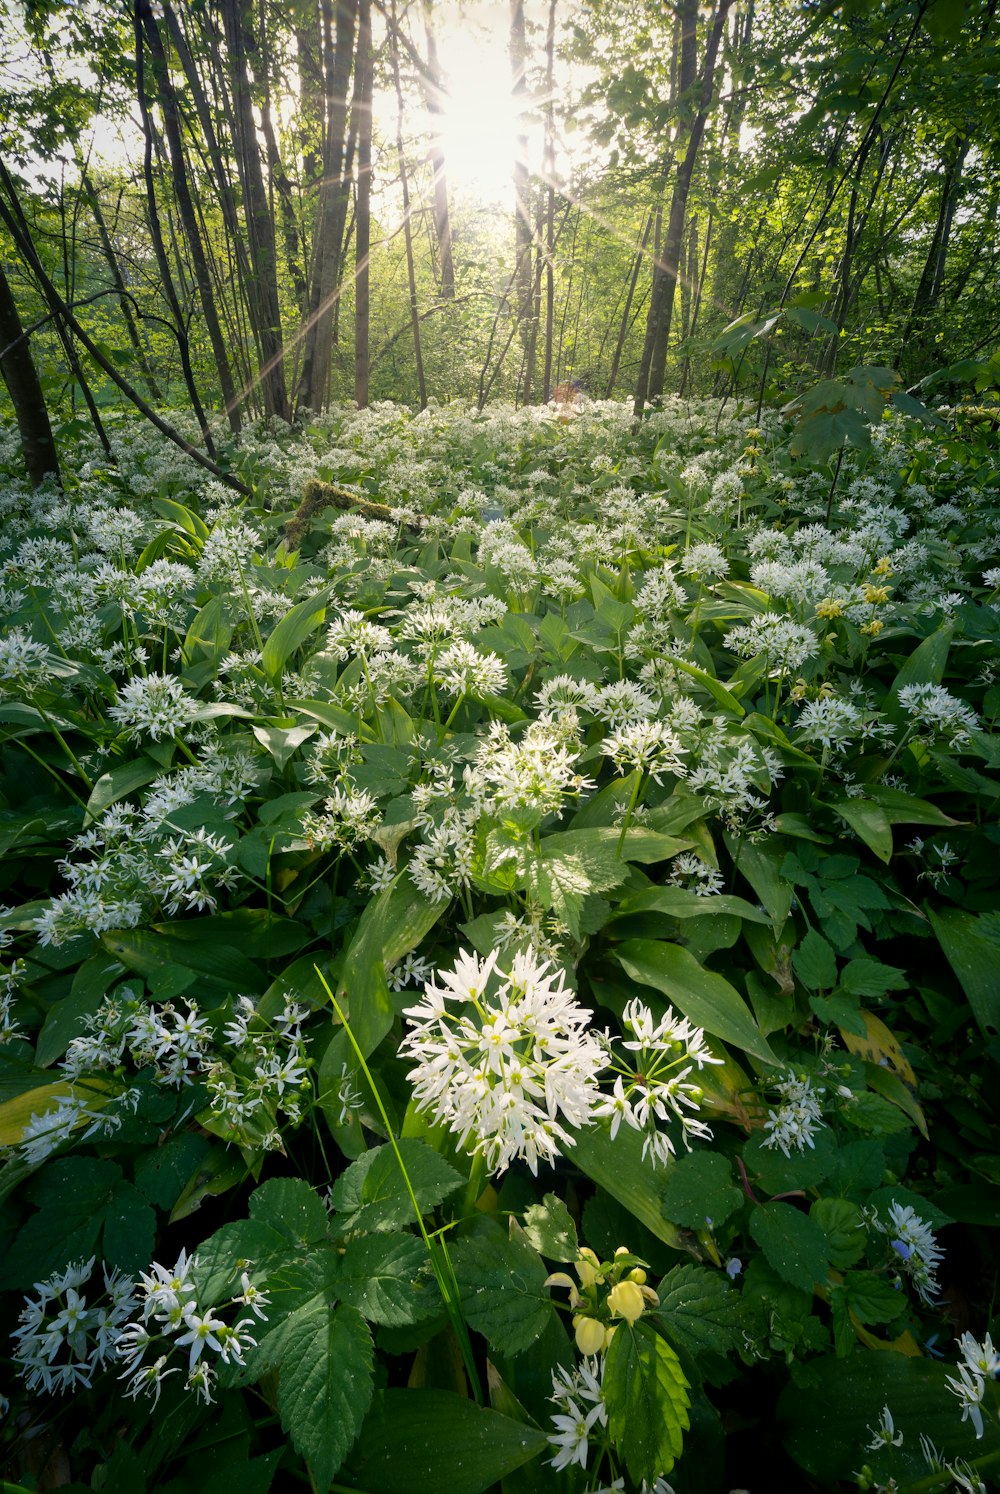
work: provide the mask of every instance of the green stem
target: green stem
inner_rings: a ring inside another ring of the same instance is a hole
[[[637,774],[636,783],[631,796],[616,851],[616,858],[620,859],[626,836],[631,824],[632,819],[639,797],[643,781],[643,775],[640,769]]]
[[[483,1394],[475,1364],[464,1318],[461,1311],[458,1286],[450,1260],[440,1241],[440,1253],[448,1267],[448,1274],[443,1270],[438,1248],[429,1235],[387,1112],[364,1055],[334,994],[318,966],[313,967],[339,1019],[361,1069],[368,1083],[402,1176],[420,1234],[426,1248],[450,1320],[460,1347],[466,1370],[477,1404],[483,1405]]]
[[[36,703],[35,707],[49,728],[70,761],[89,792],[93,792],[93,784],[65,739],[45,710]]]
[[[87,804],[47,761],[32,749],[23,738],[9,739],[18,743],[27,754],[49,773],[60,787],[65,790],[76,803],[86,812]]]

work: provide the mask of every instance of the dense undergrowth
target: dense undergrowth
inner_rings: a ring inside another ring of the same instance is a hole
[[[758,427],[715,405],[673,403],[634,432],[623,405],[536,411],[338,411],[296,432],[259,429],[231,458],[255,498],[246,502],[131,425],[117,431],[117,468],[82,448],[66,492],[3,490],[0,1139],[7,1396],[2,1459],[13,1484],[114,1490],[309,1487],[386,1494],[877,1487],[919,1491],[985,1487],[1000,1464],[993,1342],[1000,1185],[995,1069],[1000,1053],[1000,756],[992,726],[1000,710],[1000,480],[989,421],[876,421],[869,449],[814,468],[793,456],[779,416]],[[311,478],[356,492],[357,507],[297,506]]]

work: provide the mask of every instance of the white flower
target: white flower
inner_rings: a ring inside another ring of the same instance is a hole
[[[152,673],[136,679],[121,688],[117,704],[109,708],[108,717],[126,729],[130,739],[138,739],[145,733],[157,740],[162,736],[172,737],[183,727],[193,720],[197,712],[197,702],[186,694],[180,681],[174,676]]]
[[[972,1372],[966,1364],[958,1365],[958,1377],[947,1376],[946,1382],[953,1393],[958,1396],[962,1410],[962,1421],[971,1420],[978,1440],[983,1436],[984,1426],[981,1405],[985,1391],[986,1381],[978,1375]]]
[[[495,652],[480,653],[469,641],[460,639],[442,651],[436,660],[433,669],[434,679],[446,693],[454,696],[469,695],[480,697],[501,693],[505,689],[507,680],[506,665]]]
[[[662,775],[666,773],[683,776],[686,770],[680,756],[684,750],[676,733],[662,721],[643,720],[625,725],[608,735],[601,744],[601,751],[613,761],[619,772],[636,769],[647,774],[659,785],[662,781]]]
[[[549,1398],[558,1409],[552,1416],[553,1431],[548,1434],[548,1441],[557,1450],[549,1462],[557,1471],[577,1464],[585,1469],[590,1448],[590,1434],[595,1426],[606,1427],[608,1420],[602,1383],[605,1360],[601,1357],[593,1360],[584,1360],[571,1372],[561,1367],[552,1373],[553,1394]]]
[[[912,1279],[919,1295],[924,1302],[933,1303],[938,1290],[938,1284],[934,1273],[943,1256],[943,1252],[937,1244],[930,1224],[915,1213],[914,1208],[894,1201],[889,1208],[889,1220],[885,1223],[875,1218],[874,1223],[876,1228],[888,1238],[891,1246],[906,1272]]]
[[[872,1440],[866,1445],[868,1451],[879,1451],[889,1446],[900,1446],[903,1442],[903,1433],[895,1431],[893,1418],[889,1406],[884,1405],[880,1420],[876,1427],[868,1429],[872,1435]]]
[[[814,1137],[816,1129],[823,1125],[820,1097],[823,1093],[822,1087],[814,1087],[808,1078],[789,1074],[786,1079],[778,1082],[774,1086],[784,1101],[780,1107],[770,1110],[763,1127],[771,1133],[764,1141],[765,1147],[778,1147],[787,1158],[793,1149],[802,1150],[815,1147]]]
[[[918,724],[944,736],[957,746],[969,740],[970,733],[978,727],[977,714],[966,704],[941,686],[927,683],[902,686],[898,693],[899,703]]]
[[[959,1348],[967,1366],[973,1374],[991,1380],[996,1379],[1000,1371],[1000,1353],[994,1348],[990,1334],[986,1334],[981,1345],[970,1332],[964,1332],[959,1341]]]
[[[605,1060],[602,1045],[588,1030],[590,1016],[565,988],[563,972],[555,973],[530,950],[517,953],[506,970],[500,967],[496,949],[484,960],[462,951],[453,970],[438,973],[439,984],[427,984],[422,1002],[406,1011],[411,1027],[399,1051],[417,1063],[409,1074],[418,1107],[459,1135],[460,1144],[484,1155],[491,1172],[501,1172],[518,1156],[536,1173],[539,1160],[555,1160],[561,1144],[571,1140],[561,1121],[577,1127],[588,1125],[598,1095],[596,1078]]]

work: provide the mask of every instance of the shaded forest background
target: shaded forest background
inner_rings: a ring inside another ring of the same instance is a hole
[[[509,197],[489,183],[455,185],[445,130],[455,85],[442,60],[442,38],[475,18],[442,0],[168,0],[122,5],[1,0],[6,57],[0,78],[0,367],[32,481],[57,471],[81,422],[94,426],[112,458],[108,412],[137,407],[169,437],[224,473],[226,442],[260,416],[286,421],[342,400],[542,402],[572,380],[593,397],[631,398],[640,411],[669,393],[783,402],[818,383],[830,450],[851,437],[850,369],[877,369],[876,386],[924,393],[948,379],[974,378],[980,391],[996,385],[999,330],[1000,65],[996,0],[899,0],[899,4],[612,0],[581,7],[556,0],[500,0],[484,8],[503,46],[483,47],[481,68],[503,71],[514,107]]]

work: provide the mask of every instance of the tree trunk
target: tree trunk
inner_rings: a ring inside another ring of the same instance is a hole
[[[528,144],[527,133],[523,123],[519,123],[515,143],[513,178],[515,198],[515,253],[518,270],[516,298],[516,309],[524,352],[529,355],[532,344],[532,323],[534,277],[531,250],[533,235],[527,158]],[[510,0],[510,20],[509,43],[513,97],[517,114],[522,122],[528,99],[526,71],[527,65],[524,0]],[[531,400],[531,368],[526,373],[522,394],[525,403]]]
[[[152,67],[157,86],[171,168],[173,189],[190,256],[195,281],[213,352],[224,406],[233,435],[238,435],[241,427],[238,399],[224,336],[217,312],[209,267],[193,204],[181,134],[177,100],[173,90],[161,35],[149,0],[140,0],[137,7],[152,60]]]
[[[421,346],[420,325],[413,247],[409,187],[405,161],[403,136],[404,106],[400,69],[395,0],[390,0],[390,50],[393,78],[397,104],[396,148],[403,209],[403,225],[411,320],[420,410],[426,409],[427,396]]]
[[[433,24],[431,0],[424,0],[423,11],[427,49],[429,79],[424,88],[424,101],[432,122],[432,134],[429,152],[429,158],[432,171],[433,217],[439,259],[440,291],[443,298],[452,299],[455,293],[455,281],[452,242],[452,230],[448,190],[446,160],[439,122],[443,113],[442,100],[444,92]]]
[[[667,348],[672,318],[688,201],[695,166],[713,93],[717,56],[730,0],[719,0],[705,49],[697,111],[691,123],[685,152],[676,169],[661,257],[657,265],[647,322],[646,342],[634,404],[635,419],[641,418],[646,401],[660,399],[664,386]],[[681,93],[686,93],[694,84],[693,74],[690,81],[690,48],[682,29],[681,52]],[[685,0],[687,24],[695,25],[697,10],[696,0]]]
[[[370,239],[373,61],[370,0],[358,0],[358,28],[356,105],[358,116],[357,177],[357,205],[355,239],[356,284],[355,289],[355,398],[359,409],[367,408],[369,400],[370,351]]]
[[[265,184],[254,116],[248,54],[257,50],[250,22],[249,0],[221,0],[233,95],[233,133],[238,171],[243,192],[250,267],[250,306],[260,347],[259,382],[263,392],[265,413],[288,421],[289,417],[277,276],[276,234]]]
[[[45,400],[31,355],[28,335],[24,332],[10,285],[0,261],[0,371],[13,404],[26,471],[33,488],[37,488],[51,475],[60,483],[58,458]]]
[[[319,410],[326,404],[334,331],[334,316],[342,279],[345,229],[350,198],[347,97],[354,51],[355,7],[353,0],[336,0],[335,27],[332,0],[324,0],[322,22],[322,54],[325,80],[326,108],[322,158],[323,166],[314,232],[314,247],[302,363],[296,398],[297,405]],[[356,76],[353,111],[357,117],[358,104]]]

